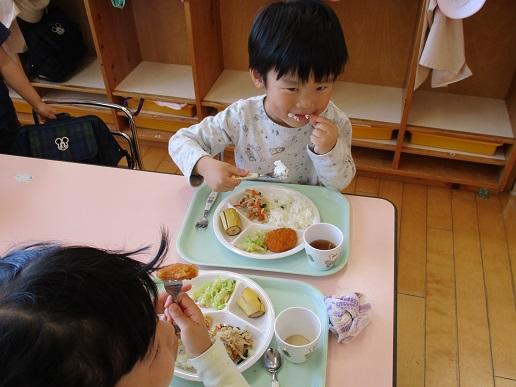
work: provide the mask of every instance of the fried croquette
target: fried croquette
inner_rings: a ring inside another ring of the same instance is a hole
[[[290,228],[279,228],[271,231],[266,234],[265,239],[265,243],[268,249],[269,250],[277,253],[287,251],[293,248],[297,245],[297,235],[296,231]]]
[[[191,264],[179,263],[175,263],[168,266],[162,268],[157,271],[157,276],[162,280],[181,280],[192,279],[198,275],[198,266]]]

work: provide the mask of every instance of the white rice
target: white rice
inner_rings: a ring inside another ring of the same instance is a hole
[[[314,222],[314,212],[312,206],[308,205],[305,201],[292,195],[287,195],[280,197],[273,197],[271,196],[267,197],[268,203],[268,224],[280,227],[286,227],[303,230]]]

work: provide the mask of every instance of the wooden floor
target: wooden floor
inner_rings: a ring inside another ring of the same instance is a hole
[[[516,197],[506,193],[481,198],[473,192],[449,189],[382,179],[357,176],[345,192],[385,198],[396,204],[398,216],[398,331],[397,378],[399,387],[443,387],[450,386],[473,387],[493,386],[500,387],[516,387],[516,300],[515,296],[516,264]],[[168,156],[166,149],[146,146],[141,148],[145,169],[169,173],[180,173]]]

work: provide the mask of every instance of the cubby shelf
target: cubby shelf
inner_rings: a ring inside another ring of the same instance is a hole
[[[238,100],[252,97],[258,95],[263,94],[263,90],[256,88],[252,82],[249,72],[245,71],[231,70],[223,70],[218,78],[203,100],[203,105],[214,107],[220,110]]]
[[[345,111],[348,116],[353,119],[360,119],[395,124],[400,122],[403,108],[403,88],[347,82],[336,82],[332,99],[335,104]]]
[[[42,88],[74,91],[85,92],[104,95],[106,94],[106,90],[102,76],[99,60],[95,57],[87,57],[81,64],[79,68],[71,78],[64,82],[60,83],[50,82],[37,78],[32,81],[33,86]]]
[[[144,96],[158,99],[166,101],[174,101],[191,103],[195,103],[195,97],[192,72],[192,67],[188,65],[182,65],[152,62],[142,61],[136,67],[116,88],[113,92],[114,95],[121,96]]]
[[[514,16],[516,9],[516,1],[494,0],[487,1],[479,12],[463,20],[466,60],[474,76],[444,88],[432,89],[427,81],[414,92],[414,85],[421,45],[427,32],[423,30],[429,0],[383,2],[380,8],[377,0],[347,0],[338,2],[327,2],[341,22],[350,56],[344,71],[335,84],[332,99],[350,118],[358,135],[369,137],[383,134],[387,140],[353,138],[352,151],[359,173],[395,176],[406,179],[497,190],[510,189],[516,177],[516,68]],[[140,126],[139,137],[146,142],[166,143],[176,129],[195,123],[238,100],[264,93],[252,84],[248,69],[247,37],[256,12],[270,0],[183,0],[132,0],[122,9],[115,8],[107,0],[54,0],[80,25],[90,57],[69,81],[59,84],[38,80],[33,83],[43,94],[52,89],[65,93],[80,92],[119,103],[128,97],[154,102],[179,102],[191,104],[192,118],[143,111],[137,119]],[[415,133],[419,139],[443,136],[443,144],[465,150],[459,151],[434,147],[434,143],[413,144]],[[495,154],[488,156],[472,152],[468,145],[482,143],[494,146]],[[126,121],[113,115],[115,125],[123,131],[127,125]],[[17,103],[24,115],[27,106]]]
[[[506,103],[503,99],[488,98],[423,90],[415,92],[408,120],[408,125],[447,130],[480,135],[499,137],[508,140],[513,140],[514,136]]]

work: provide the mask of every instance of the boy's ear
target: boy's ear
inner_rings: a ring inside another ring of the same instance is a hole
[[[257,88],[262,88],[265,86],[264,83],[263,79],[256,69],[250,69],[250,75],[254,84]]]

